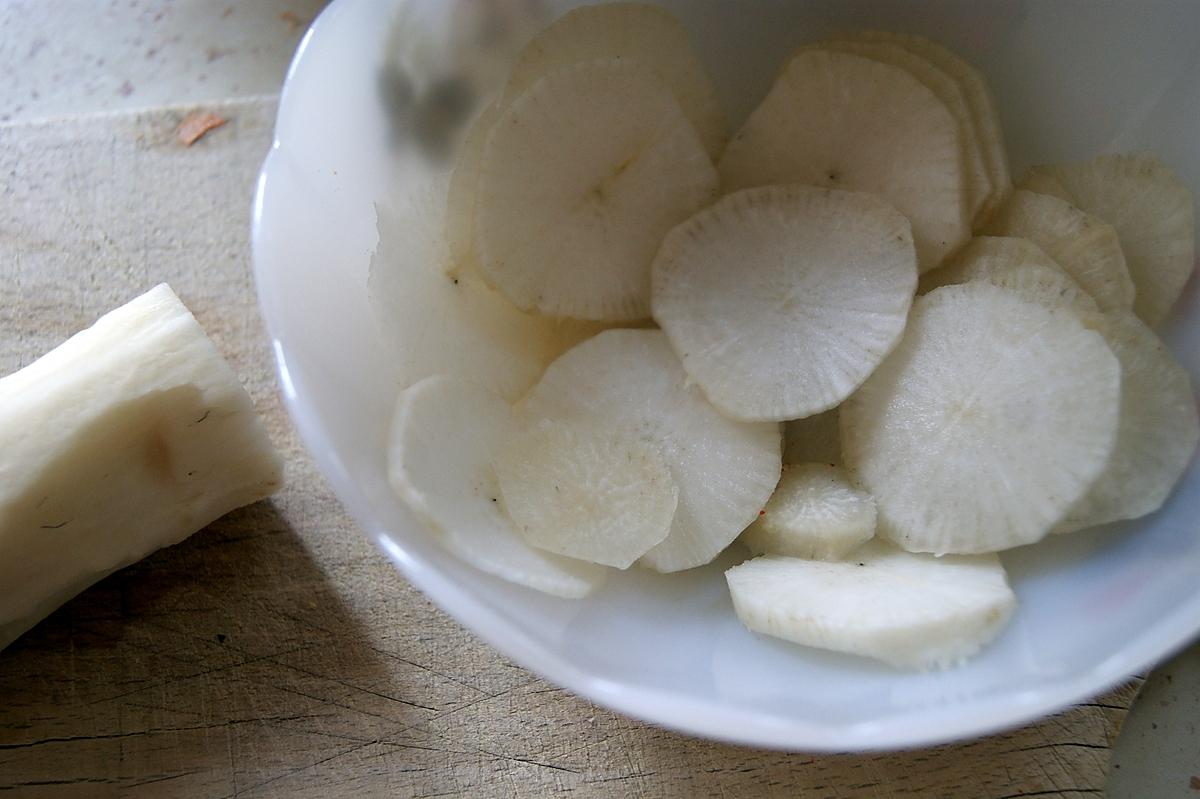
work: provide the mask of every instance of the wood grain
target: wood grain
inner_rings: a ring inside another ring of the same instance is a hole
[[[274,98],[209,107],[230,122],[187,148],[173,134],[188,108],[0,126],[0,374],[16,369],[114,307],[162,280],[168,280],[199,317],[247,385],[289,465],[289,485],[277,498],[233,513],[201,533],[95,585],[0,654],[0,793],[38,797],[620,796],[625,797],[969,797],[975,799],[1100,796],[1112,744],[1138,683],[1024,729],[970,743],[895,754],[821,757],[745,749],[685,738],[596,708],[510,664],[442,614],[402,579],[355,529],[298,445],[279,403],[248,270],[249,200],[257,167],[269,143]]]

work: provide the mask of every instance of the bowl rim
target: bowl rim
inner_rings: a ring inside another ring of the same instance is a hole
[[[398,536],[367,513],[369,501],[334,453],[328,429],[301,400],[288,368],[289,352],[265,300],[264,209],[270,175],[280,168],[285,148],[280,134],[286,108],[300,101],[292,78],[305,59],[312,39],[328,25],[328,20],[357,0],[334,0],[314,21],[301,40],[287,70],[278,103],[270,148],[256,178],[251,211],[251,257],[258,303],[272,352],[275,375],[286,410],[307,452],[359,528],[408,580],[442,611],[507,658],[544,679],[602,707],[666,729],[724,743],[784,751],[822,753],[897,751],[971,739],[1014,729],[1079,704],[1116,687],[1183,648],[1200,633],[1200,592],[1145,628],[1132,645],[1081,672],[1066,675],[1029,691],[950,703],[909,715],[899,714],[881,721],[834,724],[802,719],[765,716],[760,712],[717,706],[682,693],[630,686],[589,674],[514,627],[486,603],[404,547]]]

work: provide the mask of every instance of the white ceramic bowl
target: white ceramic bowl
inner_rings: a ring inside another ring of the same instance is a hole
[[[997,731],[1091,697],[1181,647],[1200,630],[1200,470],[1193,465],[1163,511],[1137,523],[1063,537],[1003,554],[1022,606],[1002,638],[968,666],[943,673],[912,674],[755,636],[739,626],[718,564],[667,578],[636,570],[616,575],[598,595],[578,603],[543,596],[476,572],[442,551],[390,491],[385,478],[384,435],[398,385],[371,322],[364,285],[375,236],[373,205],[429,169],[411,146],[405,113],[394,112],[397,89],[387,65],[437,72],[448,51],[438,49],[437,17],[450,0],[338,0],[321,16],[300,47],[283,89],[274,144],[263,168],[254,205],[254,261],[261,304],[273,342],[285,400],[306,445],[354,518],[404,574],[444,610],[512,659],[552,681],[609,708],[692,734],[758,746],[818,751],[911,747]],[[1150,149],[1162,155],[1194,190],[1200,184],[1200,5],[1193,3],[912,2],[703,2],[668,3],[687,25],[736,126],[762,95],[789,47],[849,28],[871,26],[924,33],[948,44],[980,66],[993,81],[1017,175],[1029,162],[1081,158],[1104,150]],[[1200,296],[1191,284],[1165,335],[1195,376],[1200,366]],[[536,0],[490,0],[497,9],[536,6]]]

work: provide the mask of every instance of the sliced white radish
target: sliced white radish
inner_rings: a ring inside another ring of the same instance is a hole
[[[783,463],[788,464],[814,462],[840,465],[842,461],[840,431],[837,408],[801,419],[784,422],[784,444]]]
[[[460,378],[433,375],[401,392],[389,438],[388,471],[391,487],[430,528],[447,550],[479,570],[517,584],[562,597],[577,598],[586,595],[603,583],[607,571],[600,566],[536,550],[522,539],[501,507],[499,487],[493,464],[513,430],[512,411],[503,397],[483,387]]]
[[[1060,197],[1112,226],[1118,236],[1136,292],[1133,309],[1147,324],[1156,325],[1166,316],[1196,265],[1193,195],[1156,156],[1144,153],[1116,155],[1101,155],[1087,162],[1034,167],[1023,183],[1023,187]]]
[[[1115,449],[1103,473],[1054,531],[1063,532],[1146,515],[1161,507],[1192,458],[1200,437],[1196,400],[1187,371],[1175,360],[1166,346],[1146,324],[1129,312],[1084,318],[1086,324],[1101,333],[1121,364],[1122,386],[1120,425]]]
[[[670,534],[639,562],[661,572],[676,571],[708,563],[735,539],[764,506],[779,479],[781,437],[777,423],[740,423],[723,417],[690,382],[661,330],[608,330],[584,342],[555,360],[521,405],[521,417],[528,422],[545,418],[569,422],[575,420],[627,430],[660,449],[678,487],[679,499]]]
[[[870,495],[852,485],[842,469],[825,463],[805,463],[785,466],[778,486],[760,515],[741,536],[740,540],[755,554],[776,554],[809,559],[834,560],[844,557],[874,536],[876,523],[875,503]]]
[[[710,155],[714,157],[720,153],[727,136],[725,121],[710,80],[691,47],[686,31],[675,16],[660,7],[641,3],[616,2],[584,6],[569,11],[531,39],[513,63],[501,103],[508,104],[541,78],[560,68],[587,61],[616,58],[638,62],[653,72],[673,94],[688,120],[695,128]]]
[[[1007,153],[999,115],[990,88],[979,70],[956,54],[943,46],[922,37],[910,34],[876,31],[867,31],[856,35],[859,40],[898,44],[933,64],[959,83],[972,116],[979,145],[986,163],[992,186],[992,196],[976,217],[976,229],[986,220],[987,216],[1005,201],[1013,188]]]
[[[848,53],[806,49],[793,56],[766,97],[729,144],[719,164],[724,192],[748,187],[784,183],[800,183],[879,194],[910,220],[921,270],[933,268],[971,236],[967,203],[968,188],[961,157],[962,133],[950,110],[925,85],[901,68]]]
[[[1092,296],[1103,310],[1127,310],[1133,305],[1134,289],[1116,233],[1110,225],[1058,198],[1018,189],[992,217],[987,226],[987,232],[992,235],[1026,238],[1036,244]]]
[[[627,430],[543,419],[517,432],[499,454],[496,470],[505,507],[521,535],[531,545],[547,551],[622,569],[626,568],[668,535],[677,504],[678,490],[665,461],[654,445],[640,440]]]
[[[727,138],[726,124],[709,79],[689,45],[687,34],[675,17],[657,6],[634,3],[608,3],[572,9],[530,40],[514,62],[501,97],[487,106],[474,121],[460,144],[449,187],[446,235],[453,261],[452,269],[471,269],[478,259],[475,244],[475,209],[479,177],[487,138],[502,111],[539,79],[563,67],[599,59],[620,59],[633,61],[652,71],[672,93],[711,157],[718,156]]]
[[[758,557],[725,573],[737,616],[751,630],[804,645],[879,659],[896,667],[923,669],[956,665],[979,651],[1000,633],[1016,606],[1016,598],[995,555],[935,557],[908,553],[879,542],[870,542],[843,562],[826,562],[776,556]]]
[[[968,189],[967,195],[968,211],[973,220],[982,219],[984,206],[991,203],[994,195],[993,184],[980,142],[976,124],[961,85],[929,60],[896,43],[855,39],[836,39],[820,43],[817,47],[837,51],[852,53],[904,69],[933,92],[938,99],[944,103],[959,125],[961,149]]]
[[[664,233],[705,204],[717,189],[717,175],[698,137],[669,90],[650,70],[634,63],[610,60],[577,64],[554,71],[538,81],[503,111],[487,140],[478,187],[475,233],[482,275],[521,308],[553,316],[613,321],[642,319],[649,315],[649,268]]]
[[[982,280],[1017,293],[1022,298],[1056,308],[1069,308],[1080,314],[1099,313],[1097,303],[1088,293],[1039,247],[1026,239],[984,236],[972,239],[946,265],[923,276],[921,282],[921,294],[942,286]]]
[[[712,403],[729,417],[748,421],[784,420],[812,415],[837,405],[867,378],[900,338],[917,282],[916,262],[908,221],[889,204],[871,195],[798,185],[778,185],[735,191],[671,231],[655,259],[652,276],[652,312],[681,358],[684,370],[698,383]]]
[[[880,534],[913,552],[970,553],[996,551],[1040,540],[1103,472],[1116,442],[1120,405],[1120,365],[1100,335],[1088,329],[1069,311],[1054,311],[981,281],[937,289],[915,301],[904,338],[890,357],[840,409],[844,461],[850,472],[876,499]]]
[[[495,122],[500,116],[501,106],[497,101],[484,108],[468,128],[459,145],[455,162],[448,181],[444,225],[444,236],[450,260],[447,271],[453,276],[470,274],[477,269],[477,256],[475,241],[475,225],[478,182],[487,139]]]
[[[439,180],[414,188],[394,206],[376,208],[379,241],[371,263],[368,292],[373,313],[394,360],[401,388],[438,373],[472,380],[493,389],[511,401],[521,396],[559,353],[596,332],[598,325],[569,321],[558,321],[523,313],[472,274],[452,275],[446,270],[450,260],[443,234],[446,191],[444,181]]]
[[[1094,303],[1075,286],[1065,285],[1058,270],[1028,265],[999,268],[1005,259],[993,259],[988,271],[951,266],[929,274],[947,273],[948,283],[973,271],[980,273],[973,279],[984,279],[1052,309],[1066,309],[1078,315],[1086,327],[1100,333],[1121,364],[1121,408],[1116,445],[1103,473],[1052,532],[1068,532],[1124,519],[1139,518],[1160,508],[1194,454],[1199,435],[1195,398],[1188,374],[1149,327],[1130,312],[1099,313]],[[972,242],[1016,242],[1016,239],[977,239]]]

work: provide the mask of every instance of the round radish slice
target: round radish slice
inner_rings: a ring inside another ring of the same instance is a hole
[[[415,187],[396,205],[377,207],[378,244],[372,258],[367,288],[371,308],[402,388],[439,373],[472,380],[512,400],[522,396],[557,355],[597,331],[598,324],[545,318],[523,312],[475,275],[451,276],[447,270],[450,260],[443,234],[446,192],[443,180]]]
[[[514,428],[510,405],[497,394],[465,380],[436,376],[424,379],[401,393],[390,435],[387,470],[392,488],[429,527],[446,549],[475,568],[514,583],[559,596],[577,598],[588,594],[605,581],[605,568],[533,549],[519,536],[501,506],[499,484],[492,464]]]
[[[840,409],[844,460],[849,471],[877,502],[879,533],[912,552],[987,553],[1034,542],[1045,536],[1103,472],[1116,442],[1120,408],[1120,365],[1100,335],[1088,329],[1070,311],[1054,311],[981,281],[939,289],[916,300],[904,338],[890,357]]]
[[[1129,310],[1134,302],[1134,288],[1116,232],[1111,226],[1059,198],[1018,189],[988,222],[987,232],[993,235],[1019,237],[1031,240],[1057,263],[1085,290],[1093,297],[1102,310]]]
[[[1096,303],[1090,295],[1038,246],[1027,240],[1018,238],[984,236],[973,239],[944,266],[923,276],[920,282],[920,293],[927,293],[938,287],[981,280],[1017,293],[1025,299],[1055,308],[1069,308],[1080,314],[1092,314],[1100,312]]]
[[[653,265],[653,314],[682,360],[684,370],[701,386],[709,400],[728,416],[749,422],[803,418],[837,405],[865,380],[900,338],[916,284],[917,270],[908,220],[885,202],[870,195],[804,186],[769,186],[733,193],[674,229],[665,240]]]
[[[719,166],[724,191],[771,184],[800,183],[879,194],[910,220],[921,270],[932,269],[970,237],[969,187],[963,167],[961,128],[946,106],[932,91],[903,69],[849,53],[810,49],[793,56],[769,93],[728,145]]]
[[[583,424],[567,424],[546,419],[516,433],[500,454],[496,468],[505,505],[518,530],[530,545],[555,553],[624,569],[667,536],[677,505],[678,491],[665,460],[653,445],[639,440],[627,431]]]
[[[459,146],[456,160],[450,175],[447,188],[444,232],[450,258],[447,272],[452,275],[469,274],[477,269],[477,255],[475,237],[475,226],[478,180],[487,139],[496,120],[500,116],[501,106],[497,103],[492,103],[483,109],[467,130]]]
[[[558,70],[537,81],[499,116],[485,146],[476,205],[476,233],[480,268],[485,278],[523,309],[554,316],[613,321],[642,319],[649,315],[649,266],[666,231],[708,202],[717,188],[717,177],[706,151],[669,90],[646,67],[614,60],[579,64]]]
[[[934,93],[946,106],[957,122],[961,131],[960,137],[968,190],[967,195],[968,207],[972,220],[981,218],[985,204],[989,203],[994,195],[992,179],[987,166],[974,119],[967,104],[962,86],[929,60],[896,43],[855,39],[837,39],[818,44],[816,48],[850,53],[904,69]]]
[[[1194,211],[1191,192],[1153,154],[1100,155],[1088,162],[1034,167],[1023,184],[1025,188],[1057,196],[1112,225],[1119,239],[1136,292],[1133,309],[1147,324],[1156,325],[1165,317],[1194,269],[1195,257]]]
[[[982,221],[1004,201],[1012,191],[1012,182],[1001,124],[992,94],[985,79],[980,71],[953,52],[941,45],[916,35],[881,31],[867,31],[855,35],[857,40],[871,42],[885,42],[901,46],[942,70],[960,85],[975,126],[975,130],[992,185],[992,194],[982,209],[977,221]]]
[[[1127,312],[1085,318],[1085,324],[1101,333],[1120,362],[1122,372],[1121,415],[1116,447],[1103,473],[1082,499],[1070,511],[1054,532],[1065,532],[1119,520],[1137,518],[1153,512],[1161,506],[1191,460],[1200,437],[1196,400],[1188,374],[1154,332],[1136,316]]]
[[[542,77],[562,67],[598,59],[619,58],[638,62],[653,72],[673,94],[710,154],[715,157],[724,146],[727,133],[724,118],[707,74],[691,48],[686,31],[676,17],[660,7],[639,3],[614,2],[579,7],[566,13],[529,41],[512,66],[501,103],[509,102]]]
[[[661,330],[608,330],[580,344],[555,361],[520,406],[520,415],[527,425],[541,419],[597,425],[630,432],[640,440],[658,447],[678,488],[678,504],[668,537],[642,557],[641,564],[662,572],[676,571],[709,563],[758,515],[774,489],[781,471],[781,434],[776,423],[743,423],[724,418],[690,382]]]

